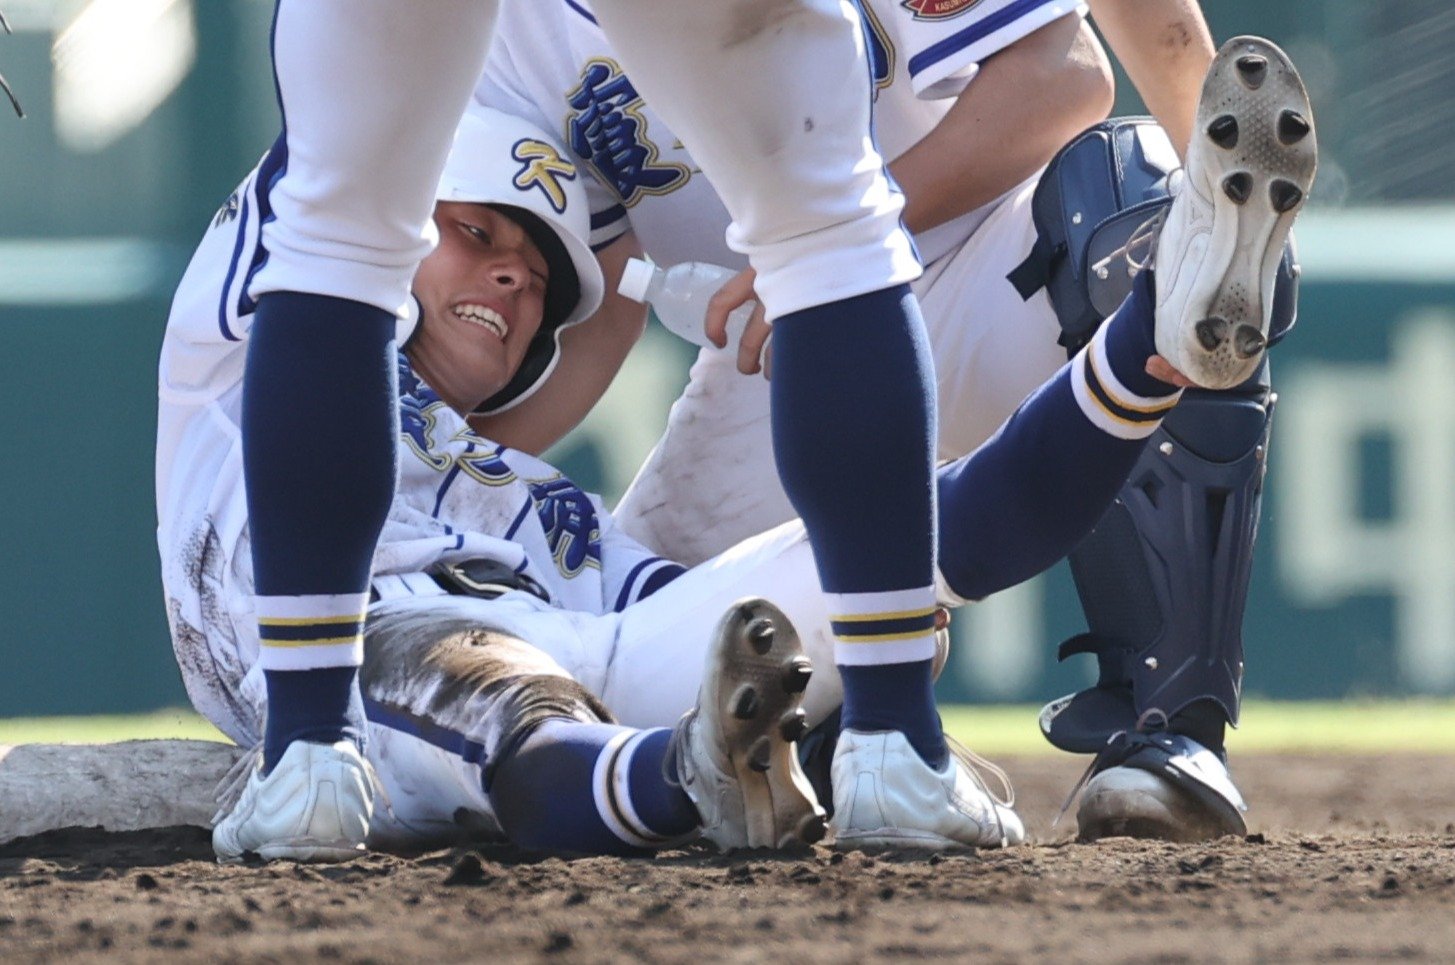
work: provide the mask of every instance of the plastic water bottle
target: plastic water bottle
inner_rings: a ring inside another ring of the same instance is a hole
[[[618,288],[620,294],[635,301],[647,304],[664,327],[678,336],[694,344],[715,349],[705,333],[705,317],[710,299],[727,281],[739,274],[734,270],[702,262],[686,262],[665,269],[643,259],[631,258],[625,267]],[[726,329],[726,350],[736,352],[740,338],[756,305],[750,301],[735,309],[728,317]]]

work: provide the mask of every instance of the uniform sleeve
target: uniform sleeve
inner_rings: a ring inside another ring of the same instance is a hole
[[[973,77],[981,61],[1052,21],[1068,15],[1085,16],[1087,7],[1076,0],[864,0],[871,30],[875,20],[888,31],[889,39],[904,59],[914,93],[925,100],[958,96]]]
[[[610,513],[597,499],[601,538],[602,562],[603,610],[619,612],[647,597],[686,571],[685,567],[657,555],[630,537],[615,524]]]

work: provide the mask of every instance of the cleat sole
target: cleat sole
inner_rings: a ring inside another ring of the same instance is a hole
[[[789,619],[767,600],[752,598],[736,603],[719,625],[707,687],[716,687],[716,697],[704,692],[702,699],[714,701],[721,745],[743,800],[745,840],[713,840],[724,849],[737,847],[760,848],[810,844],[803,834],[825,816],[800,765],[795,741],[807,728],[801,697],[812,674],[812,666]]]
[[[1203,388],[1224,389],[1240,384],[1253,374],[1266,348],[1275,274],[1294,220],[1311,188],[1317,164],[1317,140],[1307,93],[1294,65],[1277,46],[1261,38],[1244,36],[1225,43],[1211,65],[1200,96],[1196,130],[1201,132],[1190,148],[1183,191],[1193,194],[1170,214],[1162,232],[1181,231],[1178,251],[1160,251],[1157,259],[1159,303],[1157,345],[1174,367]],[[1179,293],[1164,314],[1162,307],[1164,287]],[[1206,324],[1213,319],[1223,323],[1212,331]]]
[[[1303,192],[1296,184],[1282,179],[1276,179],[1270,183],[1269,193],[1271,204],[1276,212],[1283,213],[1291,211],[1301,203],[1304,196]]]
[[[1235,336],[1234,351],[1242,357],[1247,358],[1256,356],[1266,348],[1267,340],[1262,332],[1250,325],[1244,325],[1239,327]]]
[[[802,739],[809,729],[805,713],[800,707],[780,722],[779,731],[782,738],[787,741],[794,742]]]
[[[1199,343],[1209,352],[1214,351],[1226,341],[1229,327],[1225,320],[1217,318],[1201,320],[1195,327],[1195,333]]]
[[[768,771],[771,765],[773,749],[771,739],[765,736],[759,739],[750,750],[748,756],[748,766],[753,770],[760,773]]]

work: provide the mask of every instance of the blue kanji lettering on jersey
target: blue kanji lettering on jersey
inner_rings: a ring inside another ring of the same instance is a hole
[[[684,165],[658,161],[659,150],[646,135],[646,121],[640,112],[644,103],[618,64],[606,59],[594,59],[587,62],[580,85],[567,96],[572,112],[567,121],[567,138],[573,151],[594,167],[625,205],[631,206],[643,196],[665,194],[685,184],[691,173]]]
[[[224,202],[217,212],[212,223],[214,228],[218,227],[237,218],[240,208],[240,196],[238,191],[234,190]]]
[[[566,477],[558,476],[552,479],[528,481],[528,486],[550,550],[559,571],[566,577],[572,577],[588,566],[600,568],[601,555],[599,522],[590,498]]]
[[[436,424],[435,410],[445,405],[442,399],[415,374],[402,350],[398,355],[399,401],[398,407],[401,432],[409,448],[422,460],[438,471],[446,470],[451,462],[450,455],[433,453],[432,433]]]
[[[467,443],[466,451],[457,457],[456,462],[461,470],[484,485],[493,486],[507,485],[516,479],[515,473],[501,456],[506,447],[483,440],[471,430],[466,429],[458,433],[456,438]]]

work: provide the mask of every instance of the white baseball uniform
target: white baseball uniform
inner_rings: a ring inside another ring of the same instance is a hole
[[[746,266],[728,229],[733,218],[677,135],[641,96],[620,66],[587,0],[504,0],[492,50],[474,100],[530,119],[545,129],[557,131],[596,179],[586,181],[592,208],[593,246],[602,246],[630,228],[657,262],[706,261],[733,267]],[[1057,323],[1044,291],[1024,302],[1004,277],[1027,255],[1036,237],[1029,213],[1033,179],[996,201],[915,238],[927,270],[915,284],[930,336],[939,387],[939,452],[944,459],[966,454],[990,436],[1021,400],[1065,362]],[[699,356],[684,394],[673,407],[666,433],[617,509],[617,524],[644,543],[685,564],[705,560],[741,539],[792,518],[794,512],[776,479],[769,435],[769,390],[765,380],[736,373],[734,353],[705,349]],[[945,116],[984,58],[1059,17],[1084,15],[1085,7],[1071,0],[865,0],[863,10],[876,90],[875,132],[884,157],[894,158],[924,137]],[[717,110],[701,115],[693,128],[731,125],[741,111],[726,95]],[[756,164],[761,147],[746,141],[736,152],[744,164]],[[804,57],[798,87],[815,83],[812,64]]]
[[[827,716],[841,701],[826,605],[801,526],[790,523],[699,566],[642,601],[641,589],[667,562],[622,533],[603,506],[543,461],[483,440],[416,375],[400,355],[401,464],[397,492],[375,556],[371,617],[434,624],[456,619],[499,629],[533,645],[521,672],[567,674],[602,699],[625,725],[668,726],[694,704],[713,627],[735,599],[769,591],[799,629],[818,668],[805,703],[811,722]],[[179,666],[192,703],[227,735],[246,747],[261,740],[265,688],[260,666],[239,427],[242,368],[253,314],[242,270],[259,250],[259,219],[252,218],[271,165],[266,159],[223,205],[195,253],[174,299],[160,360],[157,471],[158,540],[168,615]],[[442,721],[428,694],[417,693],[422,676],[403,670],[381,685],[364,682],[370,720],[367,752],[382,778],[391,805],[373,832],[379,842],[457,830],[455,812],[462,808],[489,827],[491,811],[480,783],[480,761],[490,756],[502,725],[488,706],[476,719]],[[436,564],[471,559],[492,559],[540,586],[548,600],[519,590],[493,600],[447,595],[425,571]],[[298,413],[300,439],[332,430]]]

